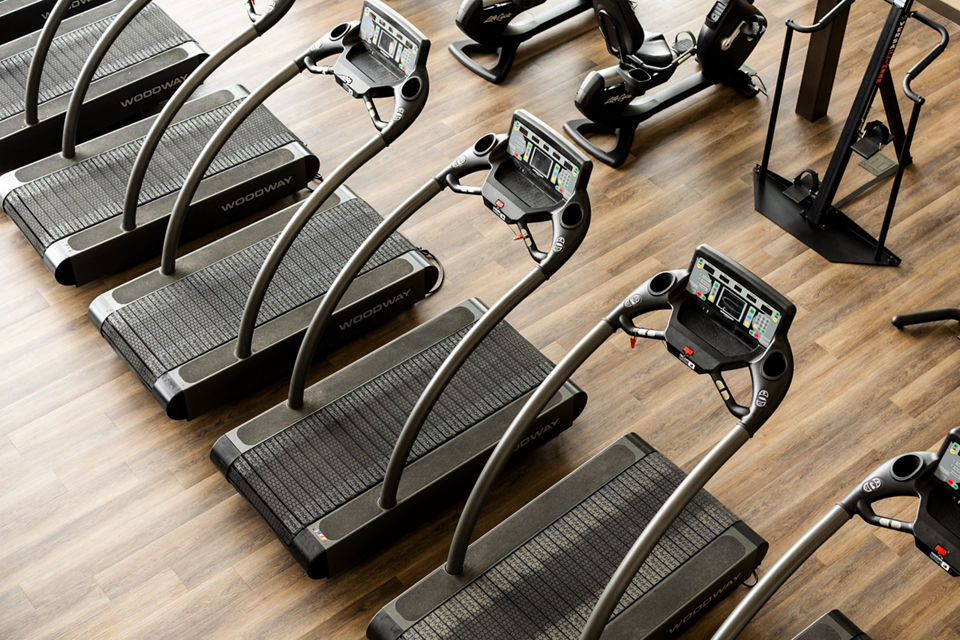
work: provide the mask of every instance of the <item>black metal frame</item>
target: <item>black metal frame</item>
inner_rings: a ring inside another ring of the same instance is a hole
[[[803,175],[814,176],[808,169],[792,181],[768,169],[793,32],[812,33],[824,29],[854,1],[842,0],[817,23],[807,26],[788,20],[779,72],[762,160],[754,169],[754,193],[756,210],[830,261],[883,266],[898,266],[902,260],[885,246],[905,167],[911,163],[910,148],[924,99],[912,90],[911,83],[946,47],[948,35],[942,26],[912,9],[913,0],[893,2],[822,181],[817,179],[802,182]],[[857,143],[863,138],[867,118],[878,92],[881,97],[897,154],[897,165],[843,198],[836,200],[837,191]],[[903,91],[913,103],[909,124],[905,130],[889,68],[906,22],[910,17],[940,33],[940,41],[903,78]],[[892,174],[894,178],[878,237],[874,237],[839,209]]]
[[[544,4],[545,0],[506,0],[485,6],[482,0],[464,0],[458,12],[456,20],[457,26],[470,38],[452,43],[448,47],[451,54],[468,69],[487,81],[496,84],[503,82],[509,73],[516,56],[517,49],[525,41],[591,8],[591,0],[566,0],[543,15],[518,24],[511,24],[512,20],[532,8]],[[473,59],[470,54],[495,54],[498,61],[491,67],[485,67]]]

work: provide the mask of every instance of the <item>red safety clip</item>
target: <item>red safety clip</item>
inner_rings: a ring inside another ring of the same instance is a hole
[[[522,233],[518,233],[513,239],[515,241],[521,240],[523,238],[523,234]]]
[[[631,349],[634,349],[636,345],[637,341],[637,337],[631,335],[630,339],[630,343]]]

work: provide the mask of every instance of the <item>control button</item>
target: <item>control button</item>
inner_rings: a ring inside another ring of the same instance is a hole
[[[497,201],[496,199],[495,206],[498,208],[502,208],[505,206],[504,205],[503,201],[498,199]]]
[[[945,548],[940,545],[937,545],[935,549],[936,552],[941,556],[945,556],[949,553],[948,552]]]
[[[723,400],[726,401],[730,399],[730,395],[728,391],[724,390],[721,393],[721,395]]]
[[[688,346],[683,346],[683,351],[685,355],[690,356],[694,354],[694,350]]]

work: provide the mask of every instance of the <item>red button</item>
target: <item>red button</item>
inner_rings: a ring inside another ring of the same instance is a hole
[[[689,356],[693,355],[694,351],[694,350],[687,346],[686,346],[682,348],[685,355]]]
[[[498,208],[503,208],[504,204],[501,200],[498,199],[495,203],[495,206]]]
[[[946,556],[948,553],[948,551],[938,544],[935,549],[936,552],[941,556]]]

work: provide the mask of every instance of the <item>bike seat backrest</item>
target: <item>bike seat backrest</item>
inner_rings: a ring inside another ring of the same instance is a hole
[[[631,3],[627,0],[594,0],[594,9],[597,21],[609,52],[623,61],[629,56],[639,51],[645,39],[645,32],[635,14]]]

